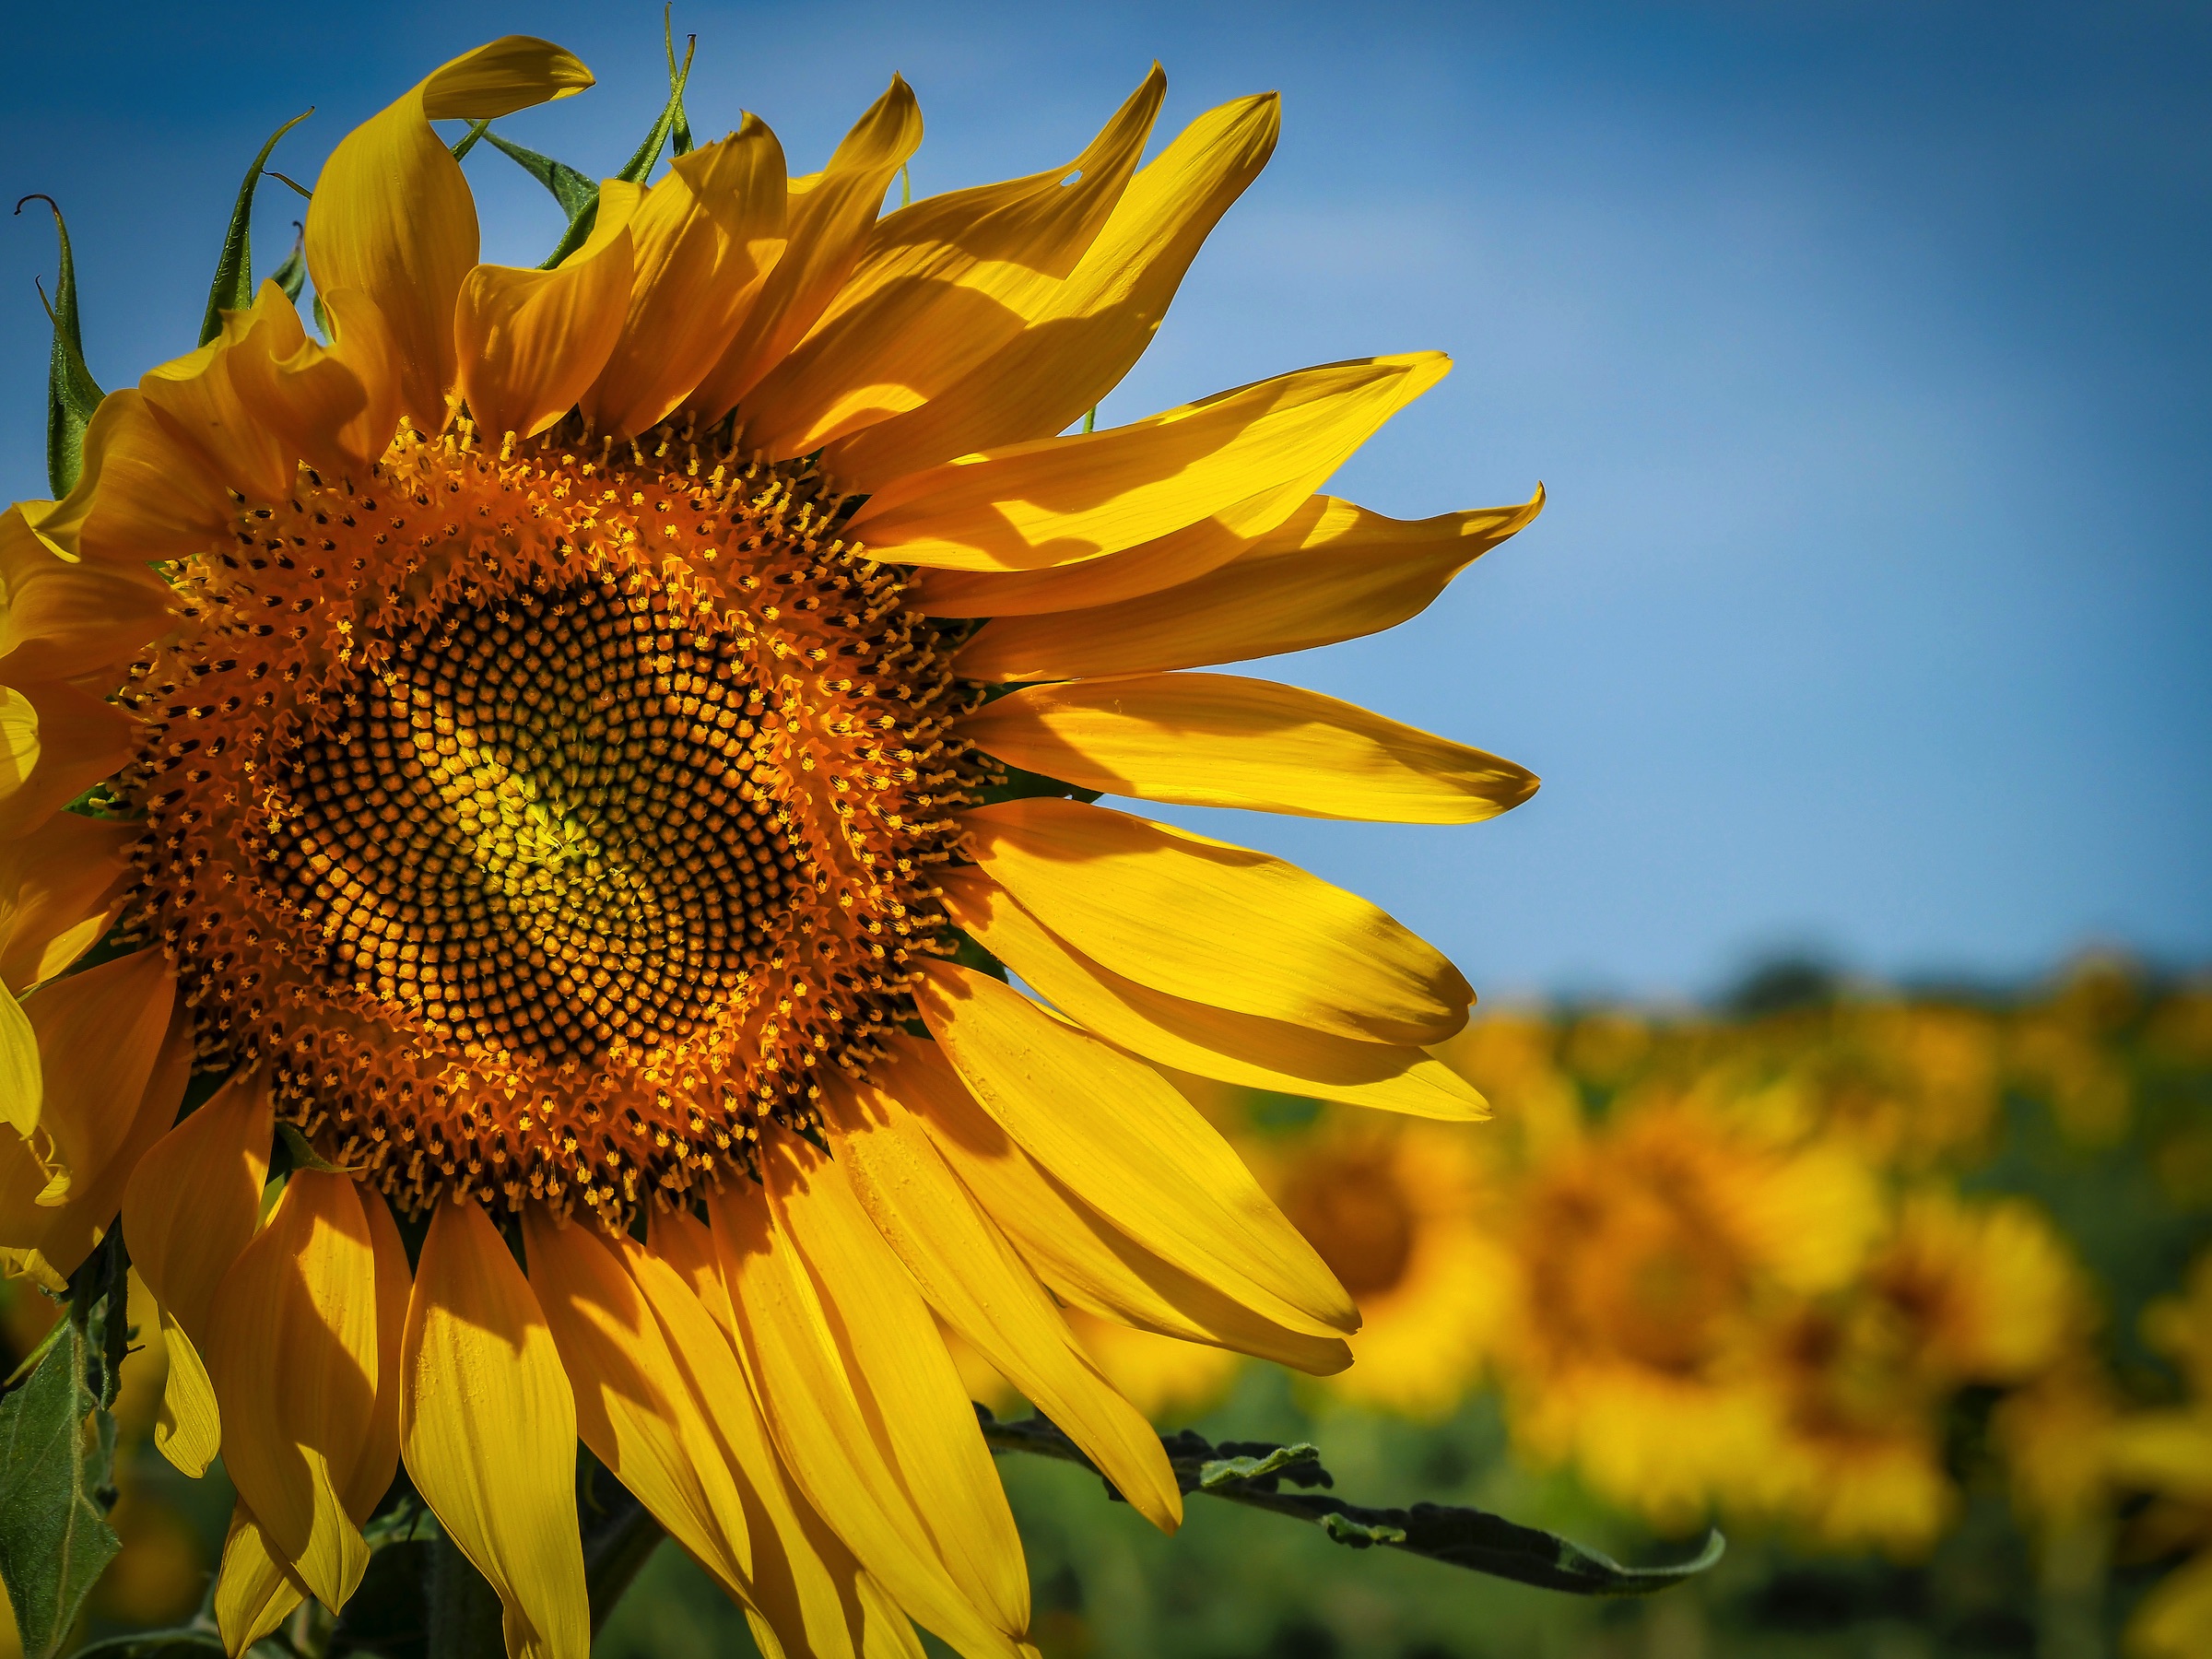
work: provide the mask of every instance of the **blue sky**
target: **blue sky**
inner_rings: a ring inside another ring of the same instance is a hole
[[[1527,807],[1469,830],[1184,815],[1366,892],[1447,947],[1486,992],[1707,994],[1762,954],[1810,947],[1865,973],[2018,978],[2097,942],[2182,965],[2212,960],[2212,358],[2205,302],[2212,253],[2212,14],[2194,6],[1883,4],[1483,7],[1031,4],[1000,6],[681,5],[677,28],[700,36],[689,108],[702,137],[757,110],[808,169],[896,69],[917,87],[930,130],[913,173],[922,193],[1035,170],[1071,156],[1158,56],[1171,77],[1160,135],[1228,96],[1280,88],[1285,135],[1272,166],[1215,234],[1150,355],[1103,408],[1109,422],[1313,361],[1438,347],[1458,369],[1340,473],[1336,491],[1402,516],[1552,494],[1549,511],[1403,630],[1260,669],[1514,756],[1547,778]],[[441,6],[42,8],[11,21],[11,93],[0,114],[0,183],[60,198],[77,243],[91,368],[111,387],[191,347],[237,177],[268,130],[313,102],[276,162],[306,182],[342,132],[451,53],[510,29],[552,35],[586,58],[601,86],[500,128],[592,171],[619,166],[663,96],[657,6]],[[0,237],[0,488],[41,496],[44,329],[31,279],[51,275],[52,236],[34,206]],[[535,262],[559,228],[551,202],[488,149],[474,159],[489,257]],[[296,202],[270,187],[257,222],[265,272],[288,245]]]

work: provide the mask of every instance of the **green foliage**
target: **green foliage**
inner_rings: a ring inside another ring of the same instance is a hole
[[[65,1642],[94,1583],[120,1547],[101,1500],[109,1486],[113,1443],[113,1422],[86,1383],[91,1358],[84,1328],[65,1318],[54,1339],[22,1387],[0,1401],[0,1580],[5,1582],[27,1659],[49,1659]]]
[[[55,500],[66,496],[81,474],[84,433],[104,394],[89,373],[84,359],[73,252],[62,211],[50,195],[35,194],[20,198],[15,211],[19,215],[26,201],[43,200],[53,213],[59,245],[59,259],[54,299],[47,308],[54,335],[50,359],[47,439],[47,465],[50,486]]]
[[[248,169],[239,193],[204,314],[198,344],[205,346],[220,335],[224,312],[250,309],[253,300],[250,227],[252,211],[259,182],[271,155],[282,137],[314,112],[312,107],[277,128],[265,142]],[[287,290],[296,300],[300,287],[297,281]]]
[[[78,1649],[71,1659],[219,1659],[227,1653],[223,1641],[215,1630],[188,1627],[112,1638]]]

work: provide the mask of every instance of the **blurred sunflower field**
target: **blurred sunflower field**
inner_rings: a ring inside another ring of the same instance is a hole
[[[1077,1467],[1002,1457],[1035,1583],[1037,1639],[1045,1656],[1640,1656],[2018,1654],[2050,1659],[2212,1655],[2212,981],[2171,981],[2099,958],[2023,995],[1881,993],[1787,967],[1755,977],[1722,1012],[1582,1006],[1487,1013],[1439,1053],[1493,1102],[1488,1125],[1441,1125],[1178,1079],[1240,1148],[1362,1307],[1352,1370],[1324,1380],[1077,1317],[1102,1368],[1160,1424],[1223,1439],[1317,1441],[1339,1494],[1370,1504],[1422,1497],[1502,1512],[1640,1560],[1679,1559],[1716,1524],[1731,1545],[1718,1570],[1665,1594],[1622,1603],[1560,1598],[1382,1550],[1347,1550],[1320,1531],[1229,1505],[1195,1501],[1181,1535],[1162,1538]],[[119,1561],[96,1592],[94,1633],[171,1623],[200,1604],[230,1503],[218,1480],[184,1483],[145,1444],[160,1391],[158,1329],[125,1370]],[[750,1653],[742,1618],[676,1549],[664,1547],[594,1649],[614,1659]],[[53,1320],[53,1303],[11,1284],[0,1327],[18,1360]],[[1001,1380],[971,1359],[971,1392],[1003,1417],[1024,1407]]]

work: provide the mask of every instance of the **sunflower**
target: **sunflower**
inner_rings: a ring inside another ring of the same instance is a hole
[[[1775,1327],[1772,1364],[1783,1385],[1786,1428],[1774,1459],[1775,1507],[1830,1548],[1877,1547],[1908,1559],[1925,1553],[1956,1518],[1960,1498],[1944,1460],[1945,1411],[1965,1386],[2016,1389],[2042,1378],[2080,1347],[2089,1314],[2081,1276],[2053,1228],[2033,1206],[2018,1198],[1971,1205],[1938,1189],[1911,1194],[1899,1207],[1888,1233],[1845,1295],[1806,1304]]]
[[[912,94],[896,79],[818,171],[797,177],[759,120],[676,158],[659,183],[605,182],[588,236],[550,269],[479,265],[472,196],[433,119],[484,121],[588,87],[584,66],[546,41],[509,37],[448,63],[338,144],[312,192],[303,246],[330,339],[313,339],[274,282],[206,344],[99,404],[74,488],[0,520],[7,934],[9,1132],[0,1137],[0,1238],[18,1271],[58,1280],[121,1218],[172,1356],[160,1445],[193,1472],[219,1451],[240,1494],[216,1601],[234,1653],[308,1595],[342,1606],[367,1563],[362,1530],[402,1463],[445,1532],[499,1593],[512,1653],[582,1655],[589,1635],[572,1477],[579,1438],[789,1653],[914,1652],[910,1616],[967,1654],[1015,1653],[1030,1616],[1020,1545],[937,1319],[1079,1441],[1139,1512],[1171,1529],[1181,1502],[1159,1440],[1083,1353],[1062,1309],[1329,1372],[1347,1363],[1353,1299],[1155,1065],[1441,1120],[1479,1116],[1480,1097],[1424,1052],[1462,1027],[1473,994],[1451,963],[1377,908],[1275,859],[1092,803],[1095,793],[1327,818],[1465,824],[1519,804],[1535,780],[1516,765],[1300,689],[1189,669],[1361,636],[1407,618],[1541,504],[1398,522],[1315,491],[1342,459],[1448,368],[1434,353],[1327,364],[1101,430],[1066,431],[1132,366],[1206,232],[1267,159],[1278,122],[1272,96],[1211,111],[1138,167],[1165,86],[1157,68],[1072,161],[878,215],[922,129]]]
[[[1787,1431],[1783,1402],[1765,1357],[1773,1332],[1811,1297],[1843,1288],[1859,1268],[1881,1222],[1878,1194],[1865,1165],[1834,1147],[1777,1144],[1724,1115],[1672,1096],[1645,1096],[1626,1106],[1602,1132],[1556,1149],[1532,1171],[1517,1196],[1509,1234],[1514,1288],[1498,1354],[1515,1443],[1540,1463],[1572,1462],[1595,1491],[1666,1526],[1686,1525],[1721,1501],[1747,1509],[1767,1505]]]
[[[1349,1341],[1356,1364],[1323,1381],[1324,1392],[1341,1400],[1430,1422],[1448,1418],[1480,1373],[1499,1321],[1508,1273],[1493,1227],[1488,1174],[1465,1139],[1440,1125],[1400,1119],[1381,1124],[1332,1118],[1323,1128],[1258,1163],[1264,1182],[1359,1305],[1362,1327]]]

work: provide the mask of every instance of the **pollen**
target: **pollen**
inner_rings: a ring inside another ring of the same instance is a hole
[[[135,664],[125,697],[146,735],[117,794],[145,816],[126,927],[161,943],[177,963],[206,1066],[269,1065],[283,1114],[335,1161],[368,1168],[406,1210],[460,1193],[500,1209],[534,1198],[623,1216],[650,1197],[675,1200],[747,1164],[764,1118],[811,1130],[824,1066],[865,1073],[887,1028],[912,1016],[910,965],[944,930],[931,881],[979,771],[947,730],[966,702],[935,626],[904,605],[900,578],[836,535],[840,501],[804,464],[755,465],[688,433],[660,432],[640,446],[587,442],[574,425],[531,443],[477,446],[465,424],[435,439],[406,429],[364,482],[326,484],[307,474],[291,501],[239,506],[234,542],[171,567],[182,626]]]

